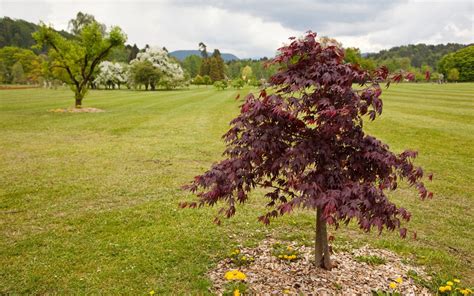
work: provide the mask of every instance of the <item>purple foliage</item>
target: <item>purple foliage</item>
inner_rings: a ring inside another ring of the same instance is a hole
[[[290,44],[279,49],[280,54],[271,62],[280,66],[279,72],[270,78],[271,88],[260,92],[259,96],[248,94],[238,116],[231,121],[231,128],[223,137],[228,146],[224,153],[225,159],[213,165],[211,169],[196,178],[185,188],[199,195],[199,202],[182,202],[181,207],[212,206],[221,200],[227,205],[219,212],[228,218],[235,214],[236,204],[246,202],[250,191],[256,187],[262,187],[270,190],[265,195],[268,199],[269,211],[258,219],[267,225],[271,219],[290,212],[297,207],[322,210],[325,222],[337,226],[356,218],[361,229],[368,231],[375,226],[380,232],[384,228],[391,230],[399,229],[402,236],[406,236],[406,229],[400,227],[402,220],[410,220],[410,213],[387,199],[386,190],[396,190],[399,181],[403,179],[418,190],[421,198],[432,197],[432,193],[427,191],[422,181],[423,169],[412,164],[417,152],[407,150],[399,154],[392,153],[386,144],[363,132],[363,117],[367,116],[372,120],[382,113],[381,84],[413,78],[411,73],[389,74],[387,68],[382,67],[372,72],[364,71],[357,65],[343,63],[343,50],[334,45],[325,45],[317,42],[315,33],[309,32],[303,39],[293,39]],[[215,222],[219,224],[221,219],[216,218]]]

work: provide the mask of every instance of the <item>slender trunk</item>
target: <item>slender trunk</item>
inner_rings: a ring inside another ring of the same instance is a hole
[[[81,108],[82,105],[82,101],[84,96],[83,92],[79,89],[75,91],[75,107],[77,108]]]
[[[317,208],[316,215],[316,227],[315,250],[315,262],[316,266],[329,270],[332,268],[328,243],[327,234],[326,222],[322,216],[322,210],[319,208]]]

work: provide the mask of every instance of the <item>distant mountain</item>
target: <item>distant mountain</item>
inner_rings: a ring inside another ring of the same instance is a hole
[[[199,50],[178,50],[170,52],[170,55],[176,58],[181,61],[185,59],[187,56],[194,55],[201,56],[201,54]],[[221,55],[224,61],[238,60],[240,59],[236,56],[232,54],[228,53],[221,53]],[[213,53],[209,53],[210,56]]]

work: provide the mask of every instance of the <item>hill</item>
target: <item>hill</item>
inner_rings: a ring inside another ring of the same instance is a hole
[[[423,65],[428,65],[437,70],[437,63],[443,56],[449,53],[455,52],[462,48],[466,47],[468,45],[455,43],[449,43],[447,44],[429,45],[425,44],[407,45],[393,47],[387,50],[382,50],[377,53],[369,53],[365,54],[365,58],[368,58],[380,61],[399,58],[409,58],[410,60],[411,66],[419,68]]]
[[[181,61],[185,59],[187,57],[191,55],[194,55],[201,56],[201,54],[199,50],[178,50],[170,52],[170,55],[176,58]],[[228,53],[221,53],[221,56],[225,62],[234,60],[238,60],[240,59],[236,56],[232,54]]]
[[[26,48],[30,49],[35,43],[35,41],[32,36],[32,33],[38,30],[39,26],[36,24],[19,19],[12,19],[8,17],[0,18],[0,48],[7,46],[13,46],[22,48]],[[67,38],[72,38],[71,34],[65,31],[58,31],[61,35]]]

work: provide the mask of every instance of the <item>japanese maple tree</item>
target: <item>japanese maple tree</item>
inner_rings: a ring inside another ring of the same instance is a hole
[[[363,121],[366,115],[372,120],[382,113],[381,84],[399,81],[404,78],[412,79],[414,75],[407,73],[389,74],[386,66],[371,72],[363,70],[357,65],[345,63],[343,50],[335,42],[317,41],[315,33],[309,32],[301,39],[290,38],[292,43],[279,49],[279,55],[271,62],[280,66],[279,72],[270,78],[271,90],[262,90],[259,95],[249,94],[245,99],[239,115],[231,121],[231,128],[223,137],[228,145],[224,153],[225,158],[185,187],[199,196],[199,202],[182,202],[181,207],[212,206],[221,200],[227,205],[219,212],[227,217],[234,216],[237,203],[246,203],[250,191],[257,187],[266,188],[269,211],[258,218],[267,225],[271,219],[291,212],[298,207],[314,210],[316,218],[315,258],[317,266],[330,269],[331,265],[326,225],[331,224],[337,227],[342,223],[347,224],[354,218],[362,230],[369,231],[375,226],[380,232],[385,228],[389,230],[399,229],[401,236],[405,238],[407,230],[401,227],[401,220],[409,221],[410,213],[403,208],[398,207],[387,198],[386,191],[395,189],[402,178],[418,190],[421,198],[432,197],[432,193],[427,191],[422,181],[423,169],[411,163],[418,153],[408,150],[398,154],[389,150],[389,146],[363,131]],[[214,222],[221,223],[218,216]],[[353,89],[354,84],[360,85]]]

